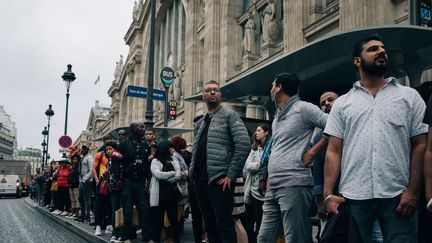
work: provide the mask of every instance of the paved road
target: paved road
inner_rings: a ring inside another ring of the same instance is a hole
[[[53,242],[57,243],[61,242],[66,243],[80,243],[87,242],[86,240],[68,230],[54,221],[48,218],[24,202],[23,199],[2,198],[0,201],[0,242],[24,242],[28,243],[37,242],[46,243]]]

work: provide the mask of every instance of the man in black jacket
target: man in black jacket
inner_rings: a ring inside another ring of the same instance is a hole
[[[121,196],[123,205],[124,221],[123,233],[122,234],[125,238],[125,242],[130,242],[134,235],[134,229],[132,226],[132,215],[133,205],[136,205],[139,215],[139,220],[142,231],[143,241],[150,241],[149,218],[149,196],[148,191],[146,188],[147,182],[150,178],[150,163],[148,162],[148,158],[150,150],[149,145],[145,142],[144,137],[145,132],[143,123],[130,123],[130,134],[127,139],[120,143],[118,150],[122,156],[121,158],[113,158],[112,171],[115,181],[109,182],[112,184],[113,190],[121,190]]]

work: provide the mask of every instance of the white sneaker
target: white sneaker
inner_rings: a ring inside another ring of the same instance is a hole
[[[59,210],[58,211],[56,214],[56,215],[60,215],[64,212]]]
[[[54,214],[58,215],[60,211],[56,209],[57,210],[55,210],[51,213]]]
[[[141,234],[142,230],[140,229],[136,231],[137,236],[138,235]]]
[[[112,233],[113,228],[112,225],[108,225],[105,230],[105,233]]]
[[[101,230],[101,227],[100,226],[96,226],[96,229],[94,234],[97,236],[99,236],[103,234]]]
[[[62,216],[66,216],[69,215],[69,212],[65,211],[60,214],[58,215]]]
[[[110,240],[110,242],[116,242],[117,241],[117,237],[113,236],[112,236]]]

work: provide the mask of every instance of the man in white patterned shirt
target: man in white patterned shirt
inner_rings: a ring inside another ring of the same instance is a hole
[[[399,243],[417,242],[417,218],[416,207],[422,170],[422,163],[427,141],[426,135],[428,128],[422,121],[425,105],[419,94],[414,89],[400,85],[396,79],[392,77],[385,79],[384,74],[388,66],[388,59],[384,43],[378,36],[372,36],[358,42],[353,48],[353,62],[360,75],[360,81],[356,82],[351,90],[336,101],[330,113],[324,133],[329,135],[329,143],[326,155],[324,190],[324,202],[329,213],[338,213],[337,207],[342,203],[346,202],[351,215],[350,224],[350,233],[355,232],[360,235],[358,242],[371,242],[372,226],[373,222],[378,218],[385,242]],[[332,190],[340,173],[339,193],[344,197],[332,195]]]

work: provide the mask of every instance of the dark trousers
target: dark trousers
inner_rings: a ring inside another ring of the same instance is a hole
[[[244,222],[244,226],[246,231],[248,235],[249,243],[253,243],[257,242],[257,238],[261,224],[263,212],[262,207],[264,202],[256,199],[251,195],[249,197],[250,202],[245,204],[246,210],[246,214]]]
[[[202,215],[199,207],[198,204],[194,187],[194,183],[190,182],[189,184],[188,182],[188,188],[190,208],[192,216],[192,226],[195,242],[196,243],[201,243],[202,241],[201,236],[202,238],[203,230],[203,224]]]
[[[111,219],[111,215],[112,213],[111,208],[111,204],[110,195],[104,195],[100,194],[97,189],[97,191],[96,192],[95,213],[95,225],[97,226],[101,226],[102,229],[105,229],[107,225],[111,225],[112,220]],[[99,186],[96,188],[99,189]]]
[[[69,193],[69,189],[68,187],[64,187],[58,186],[58,205],[58,209],[61,211],[70,211],[70,202]]]
[[[165,211],[166,211],[171,226],[171,230],[174,240],[176,243],[180,241],[179,232],[179,223],[177,217],[177,203],[176,199],[171,201],[165,202],[159,201],[159,205],[155,207],[151,207],[150,212],[151,210],[152,230],[152,240],[156,242],[156,243],[160,242],[161,234],[161,229],[163,225]]]
[[[120,234],[120,230],[116,228],[115,227],[115,213],[120,207],[121,209],[121,193],[117,191],[112,191],[111,193],[110,191],[111,203],[111,215],[112,223],[111,223],[113,226],[112,236],[116,236],[117,237],[121,236]]]
[[[127,239],[131,239],[134,235],[133,236],[132,218],[133,206],[134,204],[137,208],[139,216],[139,222],[142,232],[142,236],[144,241],[150,241],[150,230],[149,217],[150,219],[149,210],[149,196],[145,189],[145,183],[133,182],[127,179],[123,185],[122,194],[121,194],[123,206],[124,220],[124,226],[122,230],[122,235]]]
[[[80,183],[79,188],[79,194],[78,198],[80,205],[81,209],[81,213],[80,217],[84,219],[90,219],[91,202],[92,186],[92,182],[88,182],[84,183]]]
[[[417,243],[417,211],[410,217],[403,216],[396,212],[396,209],[400,198],[399,196],[394,198],[384,199],[354,200],[347,200],[347,204],[351,215],[349,226],[350,242],[354,242],[352,240],[351,234],[357,234],[361,236],[356,238],[361,238],[356,242],[371,243],[372,229],[373,224],[377,218],[378,219],[384,240],[384,242],[399,243]]]
[[[44,187],[45,192],[44,195],[44,206],[49,205],[50,205],[51,199],[51,190],[50,192],[51,183],[46,183]]]
[[[194,186],[200,209],[203,215],[206,231],[207,229],[208,237],[210,243],[217,243],[221,242],[226,243],[231,243],[237,241],[234,223],[232,216],[234,201],[233,197],[234,193],[234,183],[231,184],[231,190],[225,189],[225,191],[222,190],[222,186],[218,185],[215,181],[208,184],[206,182],[196,181]]]

